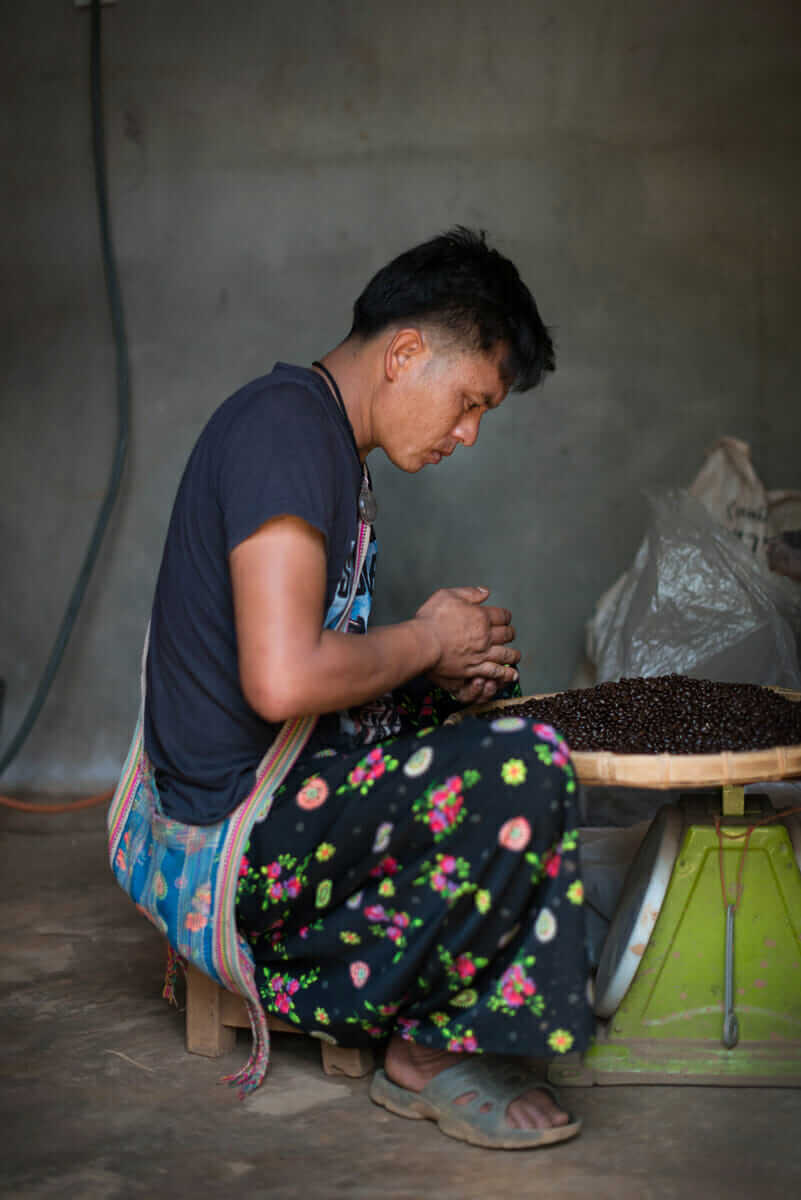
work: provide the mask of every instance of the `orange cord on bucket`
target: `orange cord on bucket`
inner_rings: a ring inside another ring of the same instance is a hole
[[[0,805],[20,811],[48,814],[56,814],[84,809],[98,805],[109,803],[114,793],[114,789],[70,802],[52,805],[48,804],[23,801],[0,794]]]

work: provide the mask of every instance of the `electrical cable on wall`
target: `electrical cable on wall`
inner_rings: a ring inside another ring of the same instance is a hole
[[[115,350],[116,374],[117,435],[107,488],[84,559],[44,671],[30,705],[13,739],[0,758],[0,774],[11,763],[29,735],[41,711],[61,662],[75,623],[119,490],[127,452],[131,408],[129,362],[121,295],[110,229],[102,98],[100,0],[92,0],[90,19],[90,101],[94,176],[102,259]],[[58,805],[38,805],[0,796],[0,804],[25,811],[60,812],[106,801],[110,792],[71,803]]]

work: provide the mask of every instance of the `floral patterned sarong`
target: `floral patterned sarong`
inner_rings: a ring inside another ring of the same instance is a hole
[[[456,727],[414,727],[438,717],[436,697],[399,694],[397,707],[404,715],[401,735],[345,754],[330,748],[304,755],[277,794],[268,822],[255,824],[241,864],[236,917],[254,956],[257,984],[264,1008],[319,1038],[353,1046],[369,1044],[393,1034],[437,1048],[546,1057],[586,1047],[591,1031],[582,887],[578,856],[576,782],[566,743],[552,728],[519,718],[465,720]]]

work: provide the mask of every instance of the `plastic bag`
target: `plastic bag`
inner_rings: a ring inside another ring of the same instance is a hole
[[[625,828],[585,827],[580,829],[580,855],[582,878],[585,887],[587,944],[591,968],[597,967],[608,931],[616,910],[627,872],[637,853],[650,825],[650,818]],[[665,802],[660,796],[659,807]]]
[[[785,637],[780,633],[775,648],[766,649],[765,611],[775,603],[780,615],[794,630],[796,638],[801,637],[801,588],[792,580],[773,586],[778,577],[770,572],[772,540],[790,529],[801,529],[801,491],[766,491],[753,467],[748,442],[725,436],[713,445],[688,491],[700,502],[713,521],[736,537],[758,566],[757,576],[751,576],[763,601],[760,615],[749,602],[739,614],[734,607],[734,624],[741,629],[729,628],[729,635],[736,642],[749,631],[759,643],[757,657],[740,675],[740,662],[749,652],[745,643],[726,666],[720,660],[710,666],[709,678],[740,683],[778,683],[782,678],[793,680],[788,686],[798,685],[797,649],[790,656],[789,664],[783,668],[776,662],[785,652]],[[641,545],[634,568],[623,575],[602,596],[586,629],[585,658],[573,686],[586,686],[619,677],[619,673],[658,674],[667,669],[651,665],[643,649],[629,657],[630,670],[615,673],[614,661],[622,661],[622,648],[612,646],[624,622],[624,609],[633,596],[633,570],[642,573],[646,544]],[[702,677],[701,664],[716,651],[697,643],[682,654],[674,643],[670,670]],[[711,563],[704,572],[706,598],[715,628],[710,627],[710,642],[722,647],[715,597],[716,583],[710,576]],[[676,612],[671,637],[681,636]],[[728,603],[733,606],[735,595],[728,579]],[[694,628],[695,639],[704,641],[704,629]],[[773,598],[765,601],[765,592]]]
[[[605,596],[591,625],[588,650],[595,663],[598,682],[629,676],[649,676],[676,673],[726,682],[747,682],[801,688],[796,638],[801,629],[801,591],[796,583],[771,573],[746,542],[712,518],[703,504],[688,492],[676,491],[652,499],[653,520],[631,568]]]
[[[732,437],[724,437],[717,442],[706,455],[705,461],[689,489],[690,494],[702,502],[711,516],[739,538],[762,564],[766,565],[766,544],[769,536],[778,531],[770,527],[770,504],[768,494],[758,477],[750,460],[750,448],[747,443]]]

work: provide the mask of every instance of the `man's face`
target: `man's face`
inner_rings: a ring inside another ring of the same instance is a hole
[[[429,342],[422,351],[411,359],[391,400],[381,444],[391,461],[406,472],[415,473],[427,465],[436,465],[459,445],[472,446],[478,437],[480,421],[486,412],[499,406],[505,397],[510,383],[501,374],[506,346],[501,345],[488,353],[439,347]]]

